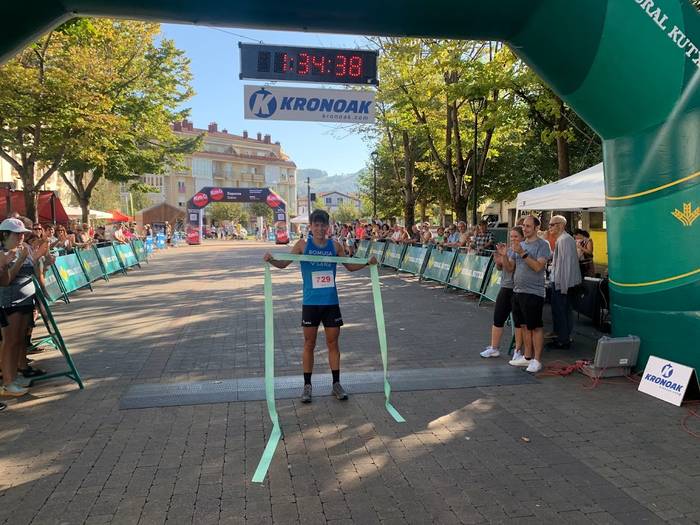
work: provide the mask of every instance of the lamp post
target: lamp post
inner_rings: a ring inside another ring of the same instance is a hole
[[[376,150],[371,153],[372,162],[373,166],[373,219],[377,219],[377,163],[378,153]]]
[[[484,109],[486,101],[484,97],[478,97],[469,100],[469,104],[474,115],[474,142],[473,165],[473,178],[472,182],[473,202],[473,211],[472,222],[475,227],[477,224],[477,218],[478,214],[477,210],[478,204],[478,188],[477,184],[478,170],[478,114]]]
[[[310,181],[310,177],[307,177],[307,217],[310,217],[311,211],[311,202]]]

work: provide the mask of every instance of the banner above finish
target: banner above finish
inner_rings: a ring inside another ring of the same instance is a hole
[[[315,121],[325,122],[348,123],[375,123],[374,91],[317,89],[244,85],[244,118],[258,120]]]

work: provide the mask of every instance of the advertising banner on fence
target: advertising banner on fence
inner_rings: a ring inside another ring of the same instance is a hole
[[[404,249],[406,245],[392,243],[387,247],[382,264],[393,268],[399,268]]]
[[[126,244],[115,244],[114,247],[123,268],[128,268],[134,266],[138,264],[136,257],[130,245]]]
[[[45,284],[45,290],[47,293],[47,297],[48,301],[52,303],[60,299],[64,299],[64,294],[54,272],[55,267],[50,267],[46,272],[44,276]]]
[[[401,264],[400,270],[414,274],[419,275],[422,269],[429,248],[420,246],[409,246]]]
[[[385,249],[387,243],[383,242],[373,242],[368,253],[367,257],[370,258],[373,256],[375,256],[379,264],[381,264]]]
[[[490,257],[480,256],[473,254],[459,254],[451,277],[449,282],[450,286],[476,293],[480,293],[482,284],[490,261]]]
[[[97,248],[100,259],[107,275],[117,272],[121,271],[122,269],[119,263],[115,252],[113,246],[105,246]]]
[[[310,121],[318,122],[351,123],[374,123],[375,119],[374,96],[374,91],[317,89],[265,86],[244,85],[244,118],[258,120]]]
[[[88,282],[78,258],[75,254],[62,255],[56,259],[55,266],[65,289],[68,293],[86,286]]]
[[[447,281],[453,261],[456,255],[456,252],[450,251],[445,251],[437,249],[433,249],[431,253],[423,275],[424,278],[446,283]]]
[[[95,248],[90,248],[85,250],[78,250],[77,253],[82,264],[84,270],[90,281],[91,282],[104,277]]]

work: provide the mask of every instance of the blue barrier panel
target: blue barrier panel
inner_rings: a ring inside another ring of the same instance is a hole
[[[379,264],[381,264],[383,259],[387,244],[386,242],[382,241],[377,241],[371,243],[367,257],[368,258],[375,256]]]
[[[133,266],[140,265],[132,249],[131,245],[127,244],[115,244],[114,246],[115,252],[117,255],[122,268],[126,269]]]
[[[156,249],[165,249],[166,243],[166,238],[164,233],[160,232],[156,234],[156,238],[155,245]]]
[[[386,266],[397,269],[399,268],[407,246],[406,244],[388,243],[382,263],[385,267]]]
[[[113,247],[110,245],[108,246],[97,247],[97,251],[98,255],[106,275],[110,275],[117,272],[124,271],[120,265],[116,254]]]
[[[448,282],[453,265],[458,252],[449,250],[442,250],[434,247],[431,252],[422,277],[426,279],[432,280],[443,283],[447,283]]]
[[[64,289],[67,294],[84,287],[88,287],[89,283],[88,279],[76,254],[69,254],[58,257],[54,265]]]
[[[154,240],[152,236],[146,236],[144,246],[148,255],[152,254],[154,250]]]
[[[491,257],[460,253],[457,257],[452,274],[449,281],[449,285],[461,289],[475,293],[480,295]]]
[[[399,270],[417,275],[421,275],[430,250],[430,246],[409,246],[401,262]]]
[[[96,252],[94,248],[88,248],[90,249],[78,250],[77,249],[76,254],[89,281],[92,282],[105,277],[104,271],[102,268]]]

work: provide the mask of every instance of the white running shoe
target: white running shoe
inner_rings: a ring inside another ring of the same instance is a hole
[[[509,365],[514,366],[525,367],[529,365],[529,360],[526,360],[523,354],[519,352],[515,352],[513,355],[512,359],[509,361]]]
[[[5,397],[20,397],[28,393],[30,389],[20,386],[16,381],[6,385],[2,385],[0,388],[0,396]]]
[[[542,364],[537,360],[533,358],[534,359],[531,359],[527,368],[526,371],[532,373],[536,373],[540,372],[542,368]]]
[[[491,346],[488,346],[485,350],[480,353],[480,356],[484,358],[496,357],[500,357],[500,352],[495,348]]]

